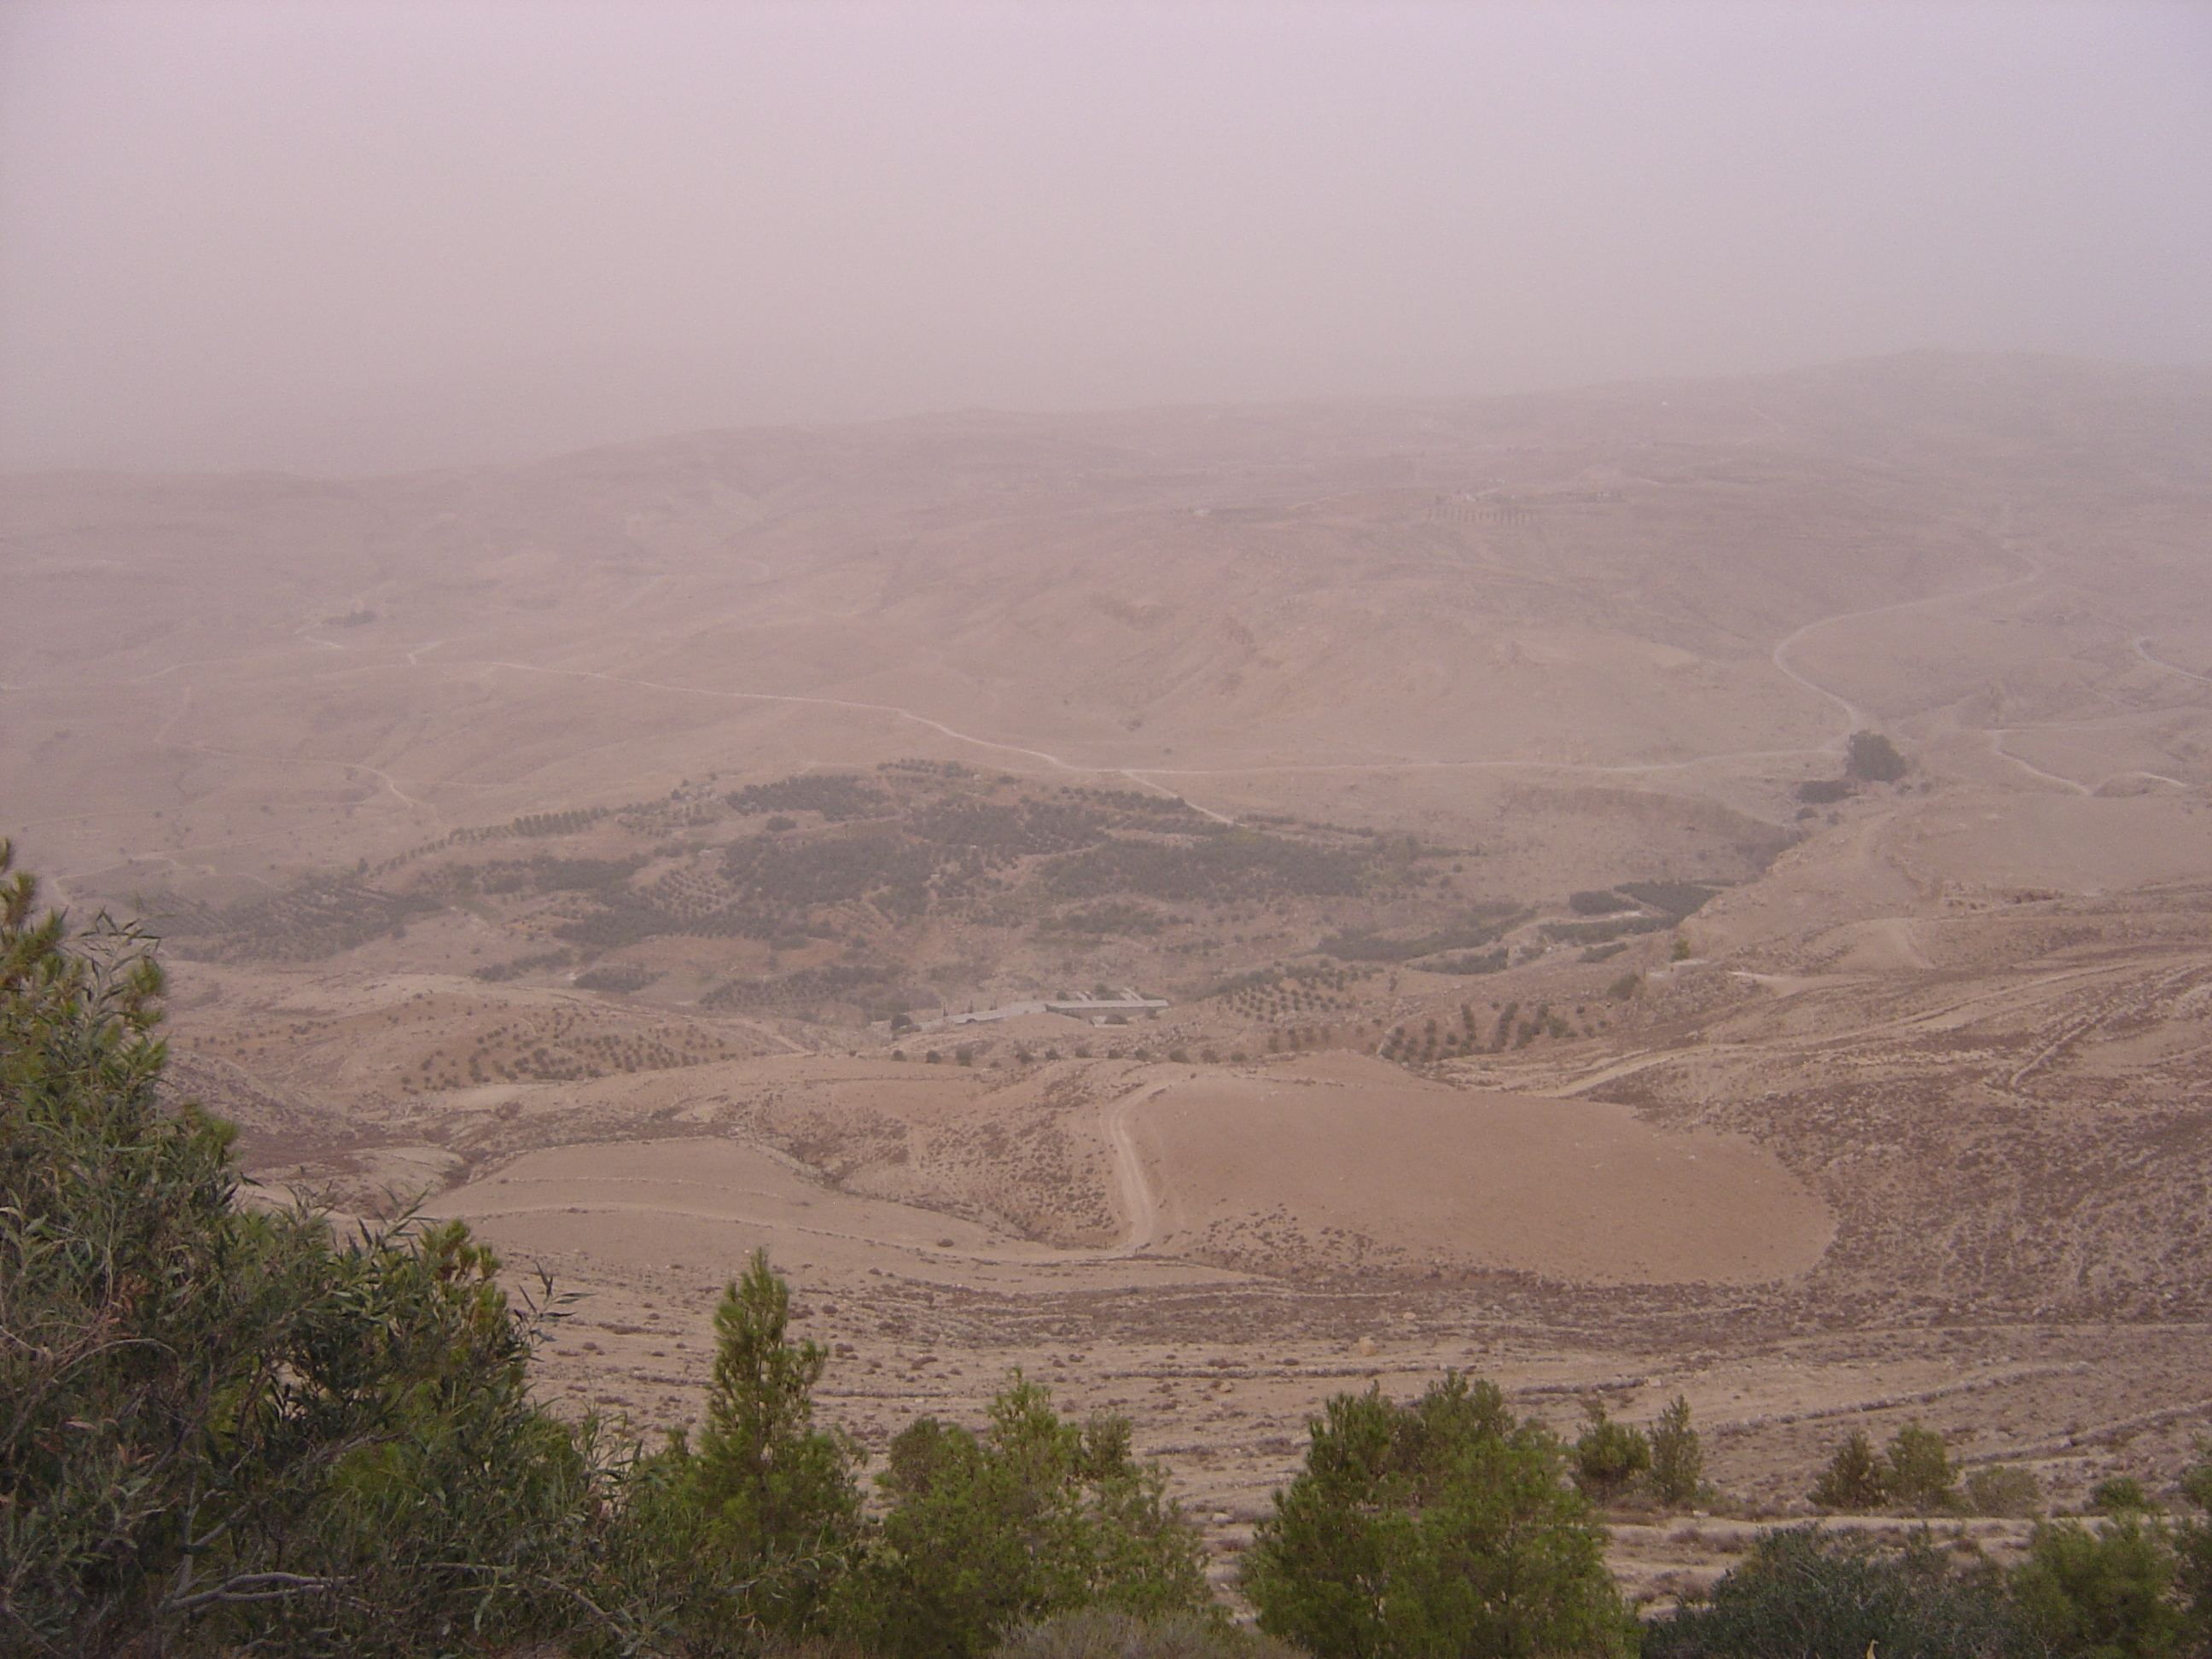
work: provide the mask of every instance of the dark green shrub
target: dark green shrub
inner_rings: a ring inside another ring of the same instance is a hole
[[[2077,1522],[2039,1523],[2031,1540],[2029,1556],[2009,1577],[2022,1620],[2051,1652],[2072,1659],[2157,1659],[2180,1652],[2187,1618],[2173,1595],[2179,1565],[2169,1534],[2157,1521],[2129,1513],[2094,1531]]]
[[[1966,1504],[1977,1514],[1991,1516],[2024,1517],[2039,1514],[2042,1502],[2041,1485],[2030,1471],[2014,1467],[2000,1465],[1978,1469],[1967,1475],[1963,1484]]]
[[[590,1442],[532,1407],[524,1383],[533,1328],[493,1283],[495,1261],[457,1222],[423,1229],[403,1221],[335,1244],[319,1216],[239,1208],[230,1131],[189,1105],[172,1115],[157,1105],[161,974],[145,937],[102,923],[73,938],[58,915],[34,920],[35,886],[0,846],[0,1648],[15,1654],[74,1654],[247,1644],[295,1654],[392,1652],[562,1633],[577,1624],[605,1483]]]
[[[1433,1659],[1531,1654],[1614,1655],[1630,1650],[1633,1632],[1603,1562],[1604,1535],[1584,1498],[1565,1482],[1565,1449],[1540,1423],[1515,1423],[1495,1385],[1451,1376],[1409,1405],[1396,1405],[1376,1391],[1333,1397],[1312,1425],[1305,1465],[1259,1528],[1245,1561],[1242,1585],[1258,1613],[1261,1628],[1325,1659]]]
[[[2114,1476],[2099,1482],[2093,1487],[2086,1507],[2092,1512],[2106,1515],[2154,1511],[2158,1506],[2148,1495],[2139,1480],[2130,1476]]]
[[[1862,1512],[1880,1509],[1888,1498],[1886,1472],[1863,1431],[1855,1431],[1838,1449],[1809,1495],[1812,1502],[1823,1510]]]
[[[1705,1493],[1701,1438],[1690,1425],[1691,1412],[1686,1397],[1679,1395],[1662,1412],[1648,1435],[1650,1461],[1648,1483],[1654,1495],[1664,1504],[1677,1507],[1694,1503]]]
[[[1958,1468],[1949,1458],[1945,1437],[1915,1422],[1909,1422],[1893,1437],[1885,1452],[1882,1484],[1890,1502],[1920,1514],[1957,1507],[1958,1495],[1954,1488]]]
[[[1715,1583],[1708,1603],[1686,1607],[1646,1628],[1643,1659],[1863,1659],[1869,1652],[1920,1659],[1993,1659],[2028,1652],[1999,1578],[1987,1568],[1959,1572],[1922,1536],[1899,1548],[1812,1525],[1771,1532],[1760,1538],[1746,1560]]]
[[[1203,1611],[1210,1603],[1196,1535],[1166,1495],[1164,1471],[1132,1458],[1127,1420],[1109,1416],[1078,1425],[1059,1419],[1045,1390],[1019,1376],[991,1404],[989,1425],[981,1435],[926,1417],[896,1437],[879,1485],[891,1503],[877,1535],[840,1592],[839,1626],[856,1639],[896,1659],[969,1659],[1026,1621],[1094,1607],[1143,1617]]]
[[[1592,1401],[1586,1408],[1589,1422],[1572,1448],[1573,1478],[1577,1487],[1601,1504],[1617,1497],[1651,1467],[1651,1449],[1643,1431],[1609,1419],[1601,1405]]]

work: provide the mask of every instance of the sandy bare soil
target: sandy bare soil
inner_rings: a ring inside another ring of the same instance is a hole
[[[1639,1594],[1662,1596],[1721,1570],[1759,1519],[1790,1513],[1843,1434],[1929,1421],[1972,1460],[2022,1462],[2069,1504],[2106,1473],[2168,1481],[2212,1415],[2212,404],[2203,376],[1933,354],[1775,376],[1457,404],[913,420],[854,428],[702,434],[502,468],[366,481],[46,476],[0,485],[10,604],[0,610],[0,830],[71,904],[138,914],[170,939],[175,1085],[234,1119],[268,1192],[470,1218],[510,1261],[582,1294],[544,1355],[550,1395],[659,1427],[696,1416],[718,1288],[765,1246],[835,1354],[823,1407],[876,1447],[919,1411],[971,1417],[1017,1365],[1076,1408],[1125,1411],[1207,1526],[1224,1574],[1328,1393],[1480,1370],[1565,1431],[1591,1401],[1642,1421],[1680,1392],[1705,1430],[1725,1516],[1620,1517],[1616,1562]],[[1112,1016],[969,1015],[1128,991],[1165,1001]],[[1895,744],[1902,776],[1843,781],[1849,736],[1873,729]]]

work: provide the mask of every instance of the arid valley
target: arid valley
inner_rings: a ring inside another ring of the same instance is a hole
[[[173,1086],[234,1121],[264,1197],[464,1218],[500,1251],[518,1293],[569,1295],[541,1372],[553,1398],[657,1428],[696,1418],[719,1290],[763,1245],[832,1354],[821,1410],[875,1449],[918,1411],[970,1419],[1017,1366],[1073,1409],[1122,1412],[1206,1530],[1223,1582],[1328,1394],[1474,1371],[1570,1432],[1589,1401],[1638,1424],[1686,1395],[1721,1500],[1696,1519],[1616,1516],[1615,1571],[1647,1601],[1711,1579],[1760,1522],[1794,1513],[1839,1438],[1924,1421],[1970,1466],[2021,1465],[2063,1507],[2115,1474],[2163,1489],[2212,1417],[2212,375],[2038,356],[1923,352],[1783,374],[1466,401],[992,415],[702,433],[517,465],[371,478],[47,473],[8,478],[0,662],[0,830],[75,916],[135,916],[165,941]],[[1966,1522],[2002,1550],[2020,1522]]]

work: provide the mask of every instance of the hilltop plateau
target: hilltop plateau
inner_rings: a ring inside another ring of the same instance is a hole
[[[1929,1420],[1973,1460],[2022,1463],[2067,1502],[2112,1473],[2166,1480],[2212,1413],[2212,374],[1930,352],[1780,374],[1446,404],[938,416],[861,426],[707,433],[507,466],[366,480],[53,474],[8,479],[0,680],[0,829],[78,911],[130,911],[167,939],[174,1085],[237,1121],[260,1179],[364,1210],[416,1200],[587,1295],[547,1371],[561,1397],[669,1424],[696,1411],[714,1290],[765,1243],[836,1356],[823,1398],[866,1441],[920,1408],[971,1413],[1017,1364],[1076,1406],[1121,1409],[1233,1553],[1323,1395],[1372,1376],[1401,1394],[1447,1366],[1480,1370],[1565,1425],[1588,1399],[1641,1420],[1681,1392],[1711,1437],[1711,1476],[1748,1510],[1785,1510],[1846,1429]],[[1732,1547],[1651,1536],[1627,1570],[1660,1594]]]

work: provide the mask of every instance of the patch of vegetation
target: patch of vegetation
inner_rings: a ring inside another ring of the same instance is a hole
[[[1410,964],[1422,971],[1449,975],[1473,976],[1500,972],[1510,966],[1510,951],[1502,948],[1482,953],[1468,953],[1424,959]]]
[[[834,964],[767,978],[732,980],[702,995],[699,1006],[708,1009],[788,1010],[811,1008],[827,1001],[858,1005],[870,1019],[894,1019],[909,1007],[936,1002],[933,997],[905,983],[892,968],[862,964]]]
[[[1405,962],[1447,951],[1471,950],[1490,944],[1528,919],[1534,913],[1504,903],[1490,902],[1469,907],[1460,919],[1443,927],[1412,938],[1392,938],[1374,930],[1346,928],[1323,938],[1316,951],[1344,961]]]
[[[395,893],[374,887],[355,873],[305,877],[277,894],[252,896],[217,908],[187,902],[176,905],[163,922],[168,936],[183,940],[207,939],[213,954],[271,960],[313,960],[350,949],[378,937],[403,933],[409,918],[445,909],[443,899],[422,892]]]
[[[1048,918],[1037,923],[1035,931],[1039,936],[1154,936],[1176,920],[1134,904],[1109,901]]]
[[[811,810],[832,823],[874,816],[890,808],[890,796],[859,775],[843,774],[796,775],[775,782],[749,786],[725,795],[724,801],[732,811],[744,816]]]
[[[1832,780],[1814,780],[1802,782],[1796,787],[1796,797],[1800,802],[1815,805],[1833,804],[1856,794],[1856,786],[1853,781],[1844,778]]]
[[[1875,782],[1894,782],[1903,778],[1909,769],[1907,763],[1887,737],[1869,730],[1853,732],[1848,741],[1845,770],[1846,778]]]
[[[1313,1424],[1304,1465],[1257,1528],[1240,1577],[1262,1630],[1322,1659],[1369,1659],[1369,1656],[1470,1654],[1623,1655],[1635,1650],[1634,1620],[1623,1608],[1603,1560],[1604,1534],[1584,1498],[1565,1480],[1567,1455],[1557,1437],[1534,1419],[1516,1422],[1496,1386],[1451,1375],[1404,1406],[1379,1392],[1333,1396]]]
[[[1570,893],[1568,901],[1570,908],[1578,915],[1606,915],[1638,908],[1638,902],[1610,890],[1584,890]]]
[[[1108,815],[1087,805],[1050,802],[998,803],[948,798],[926,805],[911,814],[904,827],[914,836],[942,847],[981,849],[1004,861],[1024,856],[1073,851],[1095,844],[1103,836]]]
[[[576,975],[573,982],[580,989],[629,994],[644,988],[663,977],[659,973],[635,965],[611,964],[590,969]]]
[[[1754,1544],[1748,1558],[1717,1582],[1705,1605],[1687,1607],[1646,1628],[1644,1659],[1770,1659],[1786,1653],[1798,1659],[1863,1659],[1868,1652],[1920,1656],[1923,1659],[1992,1659],[2027,1652],[2024,1624],[2005,1601],[2001,1582],[1991,1570],[1960,1571],[1923,1535],[1899,1547],[1809,1525],[1767,1533]]]
[[[565,948],[554,951],[528,954],[502,963],[489,965],[473,970],[473,977],[487,982],[503,982],[536,972],[564,968],[576,960],[575,953]]]
[[[1674,927],[1678,919],[1671,915],[1637,915],[1606,921],[1583,923],[1552,922],[1544,924],[1540,930],[1544,939],[1557,943],[1578,944],[1601,944]]]
[[[1271,1003],[1313,1006],[1348,1007],[1352,1005],[1343,994],[1374,970],[1301,964],[1274,964],[1223,980],[1202,994],[1201,998],[1220,999],[1236,1006],[1249,1005],[1255,1009]]]
[[[1252,830],[1235,830],[1188,842],[1160,842],[1118,836],[1085,851],[1060,856],[1045,864],[1041,877],[1046,887],[1069,898],[1084,899],[1127,893],[1172,902],[1265,902],[1288,897],[1350,896],[1361,890],[1365,868],[1363,860],[1346,852]]]
[[[1678,921],[1693,914],[1722,890],[1713,884],[1677,880],[1626,882],[1619,884],[1616,890],[1656,911],[1661,912]]]

